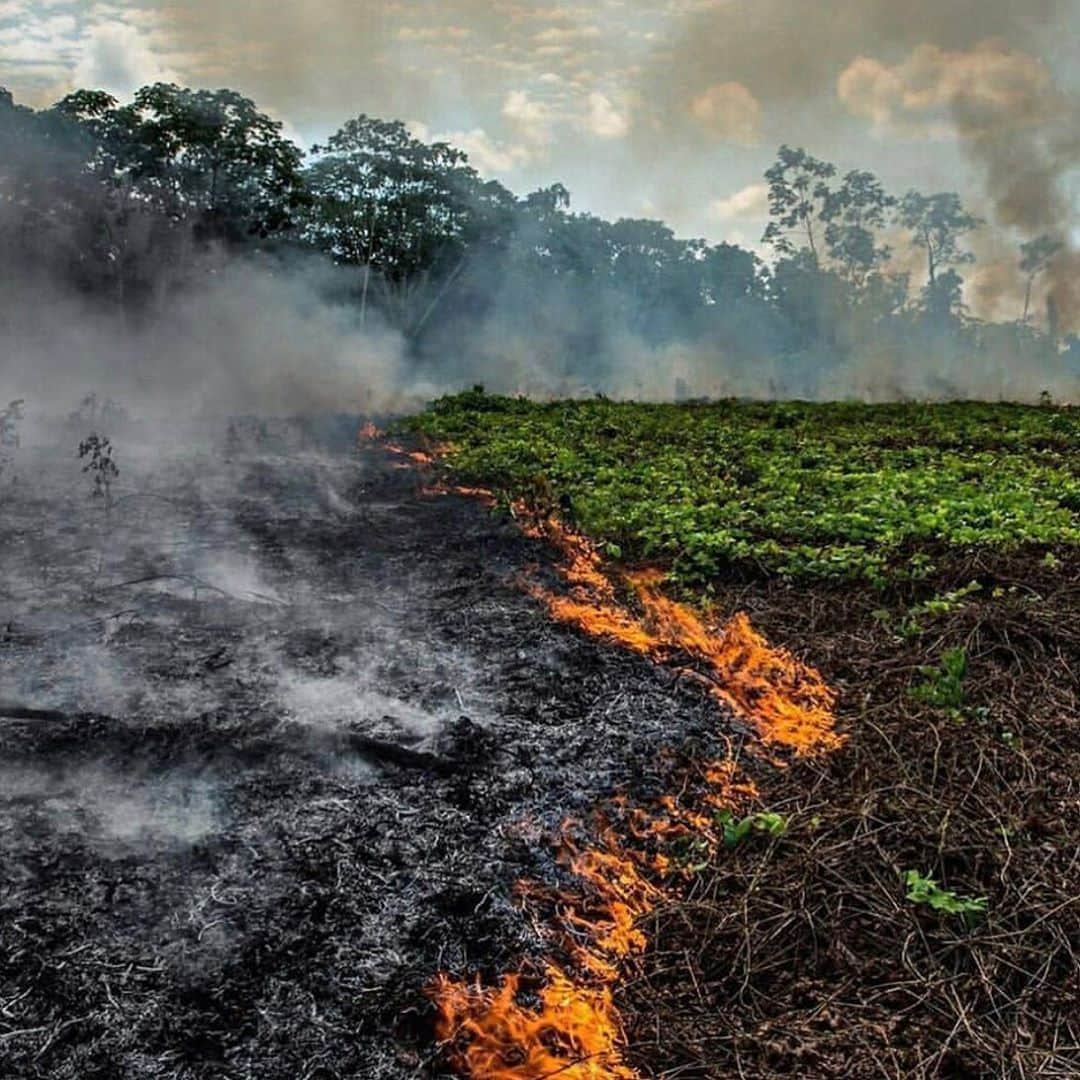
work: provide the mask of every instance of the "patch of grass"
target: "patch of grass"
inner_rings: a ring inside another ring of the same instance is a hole
[[[966,651],[961,648],[954,648],[943,652],[939,666],[925,665],[919,668],[923,680],[912,687],[909,692],[912,699],[958,717],[962,716],[966,701],[964,686],[968,664]]]

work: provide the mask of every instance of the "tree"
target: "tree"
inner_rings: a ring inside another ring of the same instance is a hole
[[[70,95],[55,106],[56,113],[79,121],[96,139],[98,174],[104,179],[133,185],[142,200],[154,203],[158,211],[189,221],[207,238],[237,242],[253,236],[264,238],[287,231],[303,198],[300,168],[303,153],[281,134],[282,125],[257,109],[251,100],[232,90],[196,90],[160,83],[138,89],[130,105],[120,106],[106,94],[83,91]]]
[[[404,329],[418,331],[463,268],[466,252],[491,245],[509,232],[515,199],[501,184],[482,181],[463,152],[443,143],[426,144],[410,136],[404,124],[361,116],[348,122],[323,145],[312,147],[318,158],[307,170],[306,181],[311,200],[302,230],[304,239],[343,263],[363,268],[362,311],[366,311],[369,286],[373,271],[395,321]],[[436,280],[435,297],[422,298]]]
[[[954,268],[950,267],[941,272],[924,286],[921,296],[921,305],[923,311],[931,323],[942,325],[948,324],[956,313],[963,311],[962,296],[963,279]]]
[[[933,289],[940,270],[974,261],[974,255],[960,248],[961,237],[983,224],[983,220],[965,211],[957,193],[940,193],[928,196],[911,189],[901,200],[898,207],[897,218],[901,225],[912,232],[915,243],[926,250],[928,271],[928,286]]]
[[[1038,274],[1046,270],[1053,259],[1064,247],[1063,242],[1048,235],[1043,234],[1020,245],[1021,256],[1019,267],[1026,277],[1025,295],[1022,322],[1026,324],[1028,322],[1033,285]]]
[[[830,257],[840,265],[844,275],[860,289],[869,275],[890,259],[891,249],[886,245],[876,245],[875,230],[885,227],[888,210],[895,206],[897,200],[886,193],[879,180],[870,172],[854,170],[845,175],[839,188],[826,192],[820,218],[826,222],[825,241]]]
[[[772,218],[763,235],[763,242],[770,244],[782,255],[793,256],[800,250],[791,240],[791,233],[804,234],[807,247],[814,260],[819,259],[814,221],[819,218],[829,199],[830,189],[828,182],[836,173],[835,166],[810,156],[803,148],[795,149],[783,144],[779,149],[777,161],[765,174],[769,189],[769,207]]]
[[[763,299],[764,293],[760,259],[750,251],[728,243],[721,243],[706,249],[701,262],[701,274],[703,285],[703,299],[706,304],[730,306],[749,299]]]

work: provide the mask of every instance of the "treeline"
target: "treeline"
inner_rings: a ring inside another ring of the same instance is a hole
[[[962,303],[962,268],[974,260],[966,243],[981,223],[953,193],[890,195],[868,171],[839,176],[832,165],[785,146],[767,175],[771,218],[764,239],[775,255],[769,264],[736,245],[678,238],[660,221],[629,219],[613,222],[571,210],[569,193],[559,184],[519,197],[497,182],[482,179],[459,149],[413,138],[403,124],[359,116],[307,155],[282,135],[282,127],[241,94],[157,84],[140,89],[127,105],[99,91],[77,91],[44,111],[24,108],[0,91],[0,240],[5,274],[56,281],[139,320],[240,252],[283,265],[307,254],[347,267],[347,299],[360,321],[379,318],[402,332],[417,356],[449,356],[453,348],[489,348],[515,341],[546,352],[549,370],[604,372],[629,340],[653,349],[680,342],[701,345],[733,361],[776,356],[803,370],[828,369],[871,345],[898,364],[927,352],[972,359],[1021,350],[1068,364],[1080,359],[1076,337],[1061,341],[1052,306],[1045,327],[1037,329],[1031,308],[1032,286],[1059,251],[1048,237],[1029,242],[1016,256],[1029,288],[1023,308],[1008,324],[987,324],[971,317]],[[921,249],[923,271],[899,269],[887,238]]]

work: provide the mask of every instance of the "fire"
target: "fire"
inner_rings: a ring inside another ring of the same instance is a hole
[[[517,974],[504,975],[495,989],[438,976],[429,991],[438,1006],[437,1035],[448,1044],[455,1065],[468,1075],[493,1080],[542,1080],[556,1076],[563,1080],[635,1080],[636,1073],[624,1063],[620,1049],[624,1036],[609,986],[585,987],[578,984],[556,965],[546,967],[537,1009],[519,1003],[522,979]]]
[[[429,497],[457,496],[475,499],[488,508],[494,508],[497,504],[497,499],[493,492],[485,488],[456,485],[449,485],[442,481],[439,481],[422,489],[422,494]]]
[[[788,651],[772,646],[755,631],[745,613],[738,613],[717,631],[712,631],[694,610],[663,595],[660,588],[665,576],[661,570],[649,569],[622,573],[622,581],[642,612],[639,616],[618,602],[616,588],[604,570],[601,558],[586,538],[570,532],[554,517],[526,527],[531,534],[548,536],[565,557],[559,573],[570,587],[569,595],[558,594],[539,585],[530,585],[530,592],[546,604],[554,619],[662,663],[672,663],[679,671],[702,681],[711,695],[753,726],[764,744],[783,747],[801,756],[830,751],[842,744],[842,737],[836,733],[833,712],[835,694],[817,671],[794,658]]]
[[[363,423],[359,429],[357,435],[357,444],[362,447],[371,443],[376,442],[384,437],[384,433],[372,421],[368,420]]]
[[[503,976],[495,988],[455,980],[441,973],[427,989],[438,1010],[436,1032],[459,1071],[478,1080],[539,1080],[554,1076],[596,1080],[637,1080],[638,1074],[625,1063],[623,1026],[612,996],[623,962],[646,949],[647,939],[639,924],[667,895],[654,878],[665,879],[673,870],[669,857],[651,849],[701,827],[709,838],[716,809],[732,809],[757,797],[757,789],[750,780],[741,779],[735,762],[718,760],[700,769],[701,791],[663,796],[653,808],[631,807],[623,796],[611,801],[611,819],[599,812],[594,820],[595,843],[582,847],[575,838],[579,823],[565,822],[557,841],[560,861],[578,881],[577,889],[557,894],[532,882],[520,882],[516,891],[520,902],[533,907],[550,902],[555,910],[554,943],[571,959],[578,976],[552,962],[546,966],[535,1009],[520,1003],[522,979],[517,973]],[[626,843],[618,824],[626,824]]]
[[[558,893],[532,882],[518,883],[517,900],[533,909],[548,908],[553,952],[567,958],[567,965],[548,961],[532,1005],[523,1003],[521,974],[505,974],[494,988],[439,975],[427,989],[437,1008],[437,1033],[456,1068],[476,1080],[638,1080],[624,1056],[625,1038],[613,991],[627,962],[648,946],[642,922],[667,896],[671,878],[696,872],[692,864],[722,848],[722,811],[737,812],[759,800],[758,787],[728,758],[704,763],[673,776],[667,792],[648,806],[633,806],[621,795],[595,816],[589,843],[580,842],[581,825],[568,821],[556,841],[560,861],[577,884]],[[713,698],[728,707],[750,725],[761,742],[804,757],[829,751],[843,744],[833,722],[834,693],[818,672],[782,649],[771,647],[741,612],[715,630],[696,611],[663,595],[664,572],[653,569],[609,573],[594,546],[552,517],[542,518],[520,502],[512,507],[527,534],[549,540],[563,557],[558,572],[568,590],[561,593],[532,580],[525,587],[561,622],[661,663],[699,681]],[[428,494],[472,494],[494,505],[492,492],[435,485]]]
[[[410,451],[399,445],[390,443],[384,443],[384,448],[389,452],[403,459],[400,467],[413,467],[417,465],[431,465],[435,463],[436,459],[434,455],[418,450]]]

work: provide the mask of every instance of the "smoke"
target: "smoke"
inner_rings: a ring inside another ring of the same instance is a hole
[[[381,323],[376,313],[361,321],[351,288],[356,276],[315,259],[285,263],[232,258],[194,279],[168,302],[136,322],[52,282],[6,282],[0,297],[5,349],[0,356],[0,393],[60,409],[88,393],[117,399],[143,416],[222,415],[254,412],[270,415],[385,411],[414,405],[426,388],[409,389],[402,336]]]
[[[1072,0],[1035,0],[1021,7],[1006,0],[955,0],[949,3],[921,0],[902,5],[885,0],[831,0],[824,4],[793,4],[788,0],[731,0],[725,3],[705,6],[689,15],[658,45],[642,76],[642,99],[655,102],[665,124],[678,124],[691,133],[698,129],[693,105],[716,84],[740,85],[760,104],[798,106],[832,94],[837,74],[859,56],[880,56],[890,59],[928,41],[944,49],[958,49],[995,36],[1021,45],[1048,28]]]
[[[1061,86],[1048,67],[1035,56],[1001,39],[988,39],[962,51],[924,43],[893,65],[865,55],[856,59],[838,76],[838,97],[853,114],[869,117],[878,133],[917,139],[954,137],[977,168],[994,224],[1026,240],[1045,234],[1062,245],[1061,252],[1048,264],[1044,288],[1068,327],[1075,326],[1079,314],[1076,289],[1077,252],[1071,245],[1072,205],[1066,187],[1070,171],[1080,164],[1080,101]],[[1015,270],[1016,252],[981,267],[973,294],[979,301],[980,314],[992,316],[1006,293],[1022,297],[1024,288]]]

